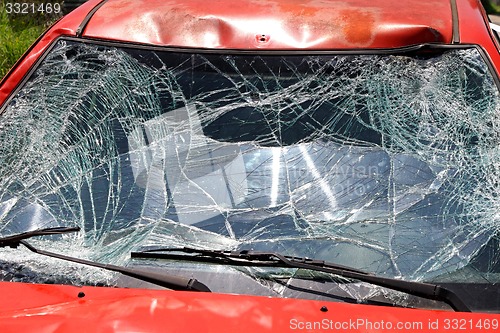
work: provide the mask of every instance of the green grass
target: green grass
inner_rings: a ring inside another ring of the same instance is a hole
[[[7,13],[3,0],[0,3],[0,78],[2,78],[22,55],[31,45],[57,18],[55,15],[44,15],[41,13],[18,14],[16,15]],[[32,2],[41,2],[36,0]]]
[[[488,14],[499,14],[500,12],[500,7],[492,3],[488,0],[481,0],[481,2],[483,6]]]

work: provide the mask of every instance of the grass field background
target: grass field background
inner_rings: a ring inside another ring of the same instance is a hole
[[[49,14],[38,11],[34,13],[22,14],[9,14],[6,6],[9,1],[4,0],[0,0],[0,78],[2,78],[15,63],[37,38],[54,22],[62,15],[53,13]],[[31,0],[29,2],[34,4],[61,3],[63,1]]]

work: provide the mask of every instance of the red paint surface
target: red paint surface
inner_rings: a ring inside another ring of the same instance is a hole
[[[442,311],[408,309],[316,301],[249,296],[155,290],[59,286],[0,282],[0,331],[4,333],[101,332],[274,332],[308,331],[305,326],[318,325],[319,331],[335,331],[335,325],[342,325],[346,328],[340,332],[463,332],[463,330],[444,329],[447,322],[462,321],[466,324],[500,320],[500,315],[461,313]],[[408,325],[422,324],[422,330],[397,329],[398,322]],[[464,330],[469,333],[482,332],[494,332],[498,330],[473,328]],[[441,329],[437,330],[429,329],[429,325],[437,322]],[[380,330],[380,325],[391,325],[391,329]],[[78,292],[83,292],[86,296],[79,298]],[[325,306],[329,310],[325,312],[319,310]]]

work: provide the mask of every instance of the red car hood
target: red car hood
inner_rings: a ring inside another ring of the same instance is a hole
[[[396,308],[317,301],[208,293],[182,292],[163,290],[130,289],[95,287],[81,287],[0,282],[0,332],[5,333],[33,332],[42,333],[65,332],[240,332],[336,331],[345,332],[490,332],[498,331],[499,315]]]

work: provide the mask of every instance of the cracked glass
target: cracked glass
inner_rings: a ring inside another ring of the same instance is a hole
[[[122,265],[130,263],[129,251],[158,247],[190,247],[210,249],[250,249],[325,260],[382,275],[416,281],[440,281],[491,284],[500,282],[499,222],[500,218],[500,124],[499,91],[477,48],[440,49],[425,53],[389,54],[286,55],[215,54],[115,46],[59,40],[26,82],[4,108],[0,120],[0,237],[44,227],[80,226],[81,233],[32,241],[37,244],[72,255]],[[47,278],[83,284],[114,280],[111,274],[10,249],[0,249],[3,279],[37,282]],[[282,272],[243,268],[231,272],[251,278],[281,296],[287,284],[259,281],[264,276]],[[360,287],[349,287],[348,296],[360,299],[366,292]],[[176,263],[155,262],[155,266],[172,266]],[[301,270],[282,270],[296,276]]]

